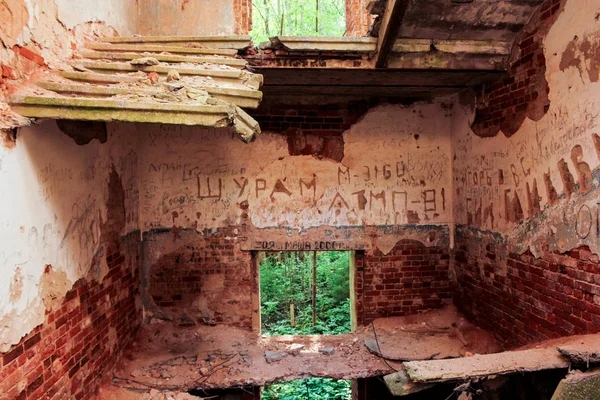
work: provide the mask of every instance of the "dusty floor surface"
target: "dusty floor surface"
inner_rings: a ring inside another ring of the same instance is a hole
[[[389,365],[380,357],[372,353],[364,343],[376,344],[387,359],[424,359],[462,356],[469,353],[486,353],[498,351],[499,347],[491,334],[466,321],[453,306],[442,309],[405,317],[379,319],[374,322],[378,341],[374,342],[372,325],[360,328],[357,332],[340,335],[302,336],[280,336],[266,337],[234,327],[197,325],[189,327],[181,327],[172,322],[144,325],[140,330],[135,341],[126,351],[111,381],[102,386],[98,399],[152,398],[149,394],[151,389],[162,391],[185,391],[195,388],[209,389],[248,386],[261,386],[269,382],[298,379],[314,376],[347,379],[379,376],[393,372],[392,368],[400,368],[400,363],[391,361]],[[265,351],[288,352],[292,344],[303,345],[298,355],[286,354],[281,360],[268,363],[265,357]]]

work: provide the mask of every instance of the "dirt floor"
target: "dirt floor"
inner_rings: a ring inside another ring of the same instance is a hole
[[[261,386],[265,383],[315,377],[327,377],[339,379],[364,378],[385,375],[400,367],[400,363],[392,360],[422,360],[498,352],[500,347],[491,334],[466,321],[452,305],[443,309],[409,316],[381,319],[352,333],[339,335],[305,336],[278,336],[268,337],[234,327],[200,325],[184,327],[168,321],[144,325],[140,330],[135,341],[126,351],[110,382],[104,383],[97,398],[108,399],[162,399],[159,391],[185,392],[191,389],[208,389],[253,386]],[[377,354],[383,354],[387,362]],[[376,329],[377,341],[372,328]]]

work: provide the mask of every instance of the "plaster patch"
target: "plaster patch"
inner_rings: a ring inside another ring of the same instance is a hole
[[[46,265],[44,272],[42,275],[39,285],[39,294],[46,309],[50,311],[59,307],[65,295],[72,286],[72,282],[69,281],[65,272],[60,270],[56,270],[50,265]]]

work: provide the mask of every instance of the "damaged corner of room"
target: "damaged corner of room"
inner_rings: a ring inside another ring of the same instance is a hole
[[[0,0],[0,270],[0,399],[274,399],[307,400],[329,393],[338,400],[435,399],[592,399],[598,397],[600,357],[600,63],[600,4],[574,0],[416,1],[318,1],[318,10],[296,0],[281,0],[282,14],[257,1],[225,0],[208,5],[203,2]]]

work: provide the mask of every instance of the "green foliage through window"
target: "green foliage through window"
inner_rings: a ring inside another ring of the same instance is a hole
[[[310,378],[303,380],[299,380],[281,383],[276,383],[263,387],[261,400],[349,400],[352,398],[351,393],[351,381],[340,380],[336,380],[325,378]]]
[[[253,0],[253,18],[251,35],[254,43],[260,43],[266,41],[271,37],[280,35],[291,36],[343,36],[346,30],[345,17],[345,0]]]
[[[312,285],[313,279],[313,252],[275,252],[261,254],[260,269],[261,308],[262,332],[267,335],[341,334],[351,332],[350,302],[350,252],[317,252],[316,322],[313,327]],[[270,384],[263,387],[262,400],[351,400],[351,382],[320,378],[310,379]],[[292,326],[291,306],[294,310],[294,323]]]

